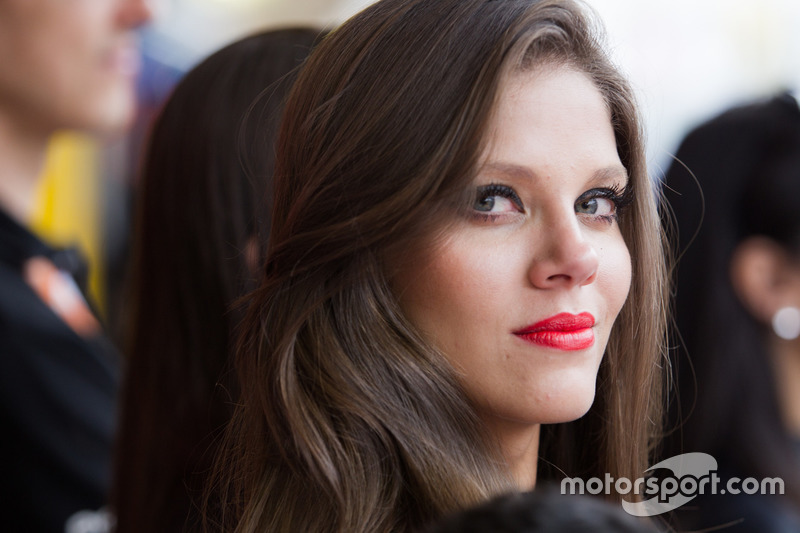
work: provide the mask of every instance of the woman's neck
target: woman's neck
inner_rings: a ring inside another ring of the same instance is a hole
[[[521,424],[507,421],[495,421],[490,428],[502,446],[503,455],[514,480],[519,489],[525,491],[532,490],[536,483],[537,473],[540,425]]]

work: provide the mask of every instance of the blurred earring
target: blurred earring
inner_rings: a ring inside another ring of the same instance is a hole
[[[772,319],[772,327],[776,335],[781,338],[787,340],[792,340],[800,336],[800,309],[790,306],[779,309],[774,315]]]

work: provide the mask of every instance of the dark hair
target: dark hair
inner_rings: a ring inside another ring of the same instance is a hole
[[[568,65],[585,73],[598,88],[610,110],[620,158],[629,173],[635,199],[619,226],[632,257],[633,280],[629,297],[613,329],[599,375],[596,401],[588,414],[575,422],[544,427],[540,454],[570,476],[607,472],[634,479],[646,468],[648,450],[660,428],[662,399],[659,361],[663,354],[665,268],[655,196],[646,172],[636,107],[628,87],[600,49],[593,26],[577,4],[569,0],[383,0],[364,10],[328,36],[312,54],[289,98],[279,138],[272,234],[262,285],[253,295],[236,360],[243,393],[227,435],[226,452],[217,469],[230,506],[225,526],[241,531],[406,531],[510,489],[513,483],[448,360],[404,316],[387,280],[391,257],[424,233],[438,231],[453,219],[453,209],[473,179],[486,142],[486,131],[502,83],[515,73],[546,64]]]
[[[132,306],[126,345],[127,366],[123,394],[122,420],[117,444],[113,502],[120,531],[179,531],[197,524],[199,515],[193,498],[200,495],[216,449],[215,436],[228,420],[238,389],[234,376],[228,372],[232,330],[241,313],[231,309],[232,302],[254,287],[259,258],[264,256],[268,237],[274,138],[283,102],[299,65],[303,62],[320,32],[310,29],[288,29],[259,34],[236,42],[207,58],[183,79],[161,113],[152,133],[139,194],[131,288]],[[248,112],[253,120],[242,122]]]
[[[587,496],[561,494],[554,485],[538,488],[533,492],[508,494],[497,497],[484,504],[450,516],[423,533],[653,533],[657,531],[648,523],[637,519],[625,513],[619,506]]]
[[[755,319],[739,300],[731,282],[730,269],[735,248],[750,236],[766,236],[796,255],[800,250],[800,217],[795,200],[800,197],[800,111],[794,98],[788,96],[732,109],[692,131],[683,142],[666,177],[666,188],[679,233],[678,252],[683,253],[678,263],[675,305],[675,347],[672,357],[678,387],[670,408],[670,426],[675,429],[665,445],[664,456],[695,451],[713,454],[721,466],[738,475],[760,478],[780,476],[785,480],[787,492],[800,504],[800,479],[795,447],[781,419],[765,326]]]

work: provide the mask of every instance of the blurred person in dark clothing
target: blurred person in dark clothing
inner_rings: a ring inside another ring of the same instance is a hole
[[[230,417],[238,386],[228,368],[239,312],[234,303],[255,287],[269,232],[274,141],[283,102],[298,69],[321,34],[318,30],[300,28],[265,32],[233,43],[196,66],[180,83],[155,123],[140,184],[133,256],[128,330],[125,337],[127,367],[123,389],[121,427],[118,442],[112,503],[117,517],[118,533],[191,531],[200,529],[201,496],[216,450],[216,437]]]
[[[0,0],[0,424],[3,428],[0,451],[4,466],[0,478],[0,510],[3,531],[63,532],[68,518],[81,510],[98,510],[107,500],[118,374],[117,361],[81,291],[83,265],[79,255],[50,247],[26,229],[33,207],[35,194],[50,136],[61,128],[101,133],[121,132],[132,121],[135,110],[134,78],[139,60],[134,30],[150,19],[151,13],[145,0]]]
[[[595,497],[560,494],[555,486],[547,486],[531,492],[513,493],[494,498],[488,502],[449,516],[423,533],[656,533],[656,529],[649,523],[626,514],[620,507]]]
[[[726,532],[800,532],[800,306],[800,134],[800,110],[794,98],[787,94],[769,100],[732,109],[693,130],[684,140],[667,175],[665,192],[674,210],[679,236],[679,257],[675,311],[677,330],[672,364],[678,382],[677,397],[671,403],[672,433],[665,444],[664,457],[690,452],[705,452],[718,460],[720,479],[783,478],[786,494],[706,494],[674,512],[682,527],[692,530],[730,524]]]

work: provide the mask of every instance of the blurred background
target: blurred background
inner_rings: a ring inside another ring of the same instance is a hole
[[[153,116],[181,75],[208,54],[235,39],[260,30],[302,24],[330,28],[369,4],[372,0],[155,0],[159,10],[156,22],[142,33],[144,68],[139,87],[141,113],[136,127],[127,138],[99,140],[64,132],[52,142],[33,227],[48,240],[59,245],[79,244],[89,257],[93,274],[90,286],[101,312],[110,319],[113,332],[122,295],[118,291],[126,265],[133,193],[144,139]],[[680,140],[690,128],[733,105],[800,88],[800,4],[797,0],[762,0],[756,3],[737,0],[673,0],[669,1],[587,0],[606,26],[608,46],[616,62],[632,81],[645,117],[651,174],[656,178],[662,177]]]

